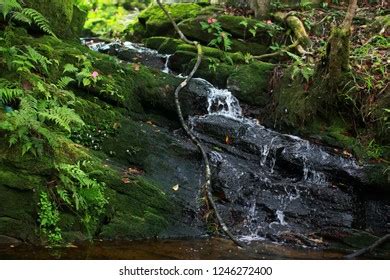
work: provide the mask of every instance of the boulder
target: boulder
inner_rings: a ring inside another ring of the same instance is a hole
[[[53,1],[45,0],[25,0],[24,2],[26,6],[34,9],[38,11],[44,15],[48,20],[53,31],[58,37],[63,38],[78,38],[80,34],[86,18],[86,13],[75,6],[73,0],[57,0]]]
[[[250,105],[265,106],[269,101],[268,88],[269,78],[271,73],[275,66],[275,65],[269,63],[259,62],[253,62],[247,65],[240,65],[232,72],[227,81],[227,88],[240,100]]]

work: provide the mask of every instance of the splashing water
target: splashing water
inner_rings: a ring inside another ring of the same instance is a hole
[[[164,69],[163,67],[162,72],[167,73],[167,74],[171,73],[171,70],[169,68],[169,60],[172,55],[169,54],[165,56],[165,60]]]

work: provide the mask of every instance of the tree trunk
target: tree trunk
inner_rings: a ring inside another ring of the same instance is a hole
[[[331,90],[335,91],[339,86],[345,73],[348,72],[349,68],[350,41],[352,21],[355,15],[357,7],[357,0],[350,0],[349,6],[345,17],[343,22],[340,27],[334,27],[328,41],[326,57],[325,59],[327,76],[329,85]]]
[[[264,18],[268,16],[270,7],[270,0],[250,0],[250,6],[254,11],[255,13],[255,17],[260,18]]]

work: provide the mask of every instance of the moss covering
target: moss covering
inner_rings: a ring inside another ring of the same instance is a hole
[[[200,78],[202,78],[208,81],[218,88],[227,88],[227,81],[229,77],[234,71],[236,68],[236,66],[224,63],[207,56],[202,58],[203,59],[199,67],[194,76]],[[186,66],[185,73],[189,73],[193,68],[196,62],[196,59],[192,59]]]
[[[236,68],[231,74],[228,79],[227,84],[228,88],[232,91],[237,98],[246,103],[252,105],[264,106],[268,103],[269,99],[268,90],[268,83],[271,72],[275,66],[272,64],[260,62],[253,62],[247,65],[242,65]]]
[[[157,50],[159,53],[166,54],[173,54],[177,50],[179,45],[184,44],[181,40],[168,37],[157,36],[155,37],[151,37],[144,40],[146,47]]]
[[[97,71],[102,79],[90,87],[80,85],[75,81],[67,88],[75,93],[75,110],[82,118],[86,124],[82,131],[77,132],[71,137],[76,143],[60,135],[56,136],[57,145],[52,151],[47,150],[42,157],[37,158],[30,154],[21,156],[21,147],[16,145],[11,148],[4,138],[0,143],[0,201],[0,218],[2,222],[0,234],[35,243],[39,241],[39,231],[37,227],[37,210],[38,198],[36,194],[50,187],[58,176],[54,161],[72,164],[85,160],[91,161],[95,169],[93,176],[106,185],[106,192],[111,200],[105,216],[112,221],[103,227],[101,236],[107,238],[118,238],[124,236],[128,238],[140,238],[157,236],[171,221],[172,204],[157,184],[146,178],[137,177],[129,183],[122,182],[122,168],[126,169],[126,163],[131,156],[125,150],[126,158],[119,154],[114,159],[112,165],[103,165],[102,159],[113,156],[109,149],[103,149],[108,153],[92,151],[93,146],[84,139],[75,137],[79,134],[88,138],[96,130],[107,132],[106,136],[102,133],[93,138],[101,143],[115,136],[121,123],[131,115],[143,115],[143,105],[161,107],[174,113],[173,88],[182,80],[145,67],[134,67],[130,64],[123,64],[114,58],[94,52],[76,42],[63,42],[48,36],[33,38],[23,29],[8,28],[0,34],[6,38],[7,43],[20,47],[28,44],[50,59],[57,61],[58,65],[49,65],[49,75],[41,79],[47,85],[56,83],[63,75],[64,64],[70,63],[81,68],[80,60],[86,58],[92,62],[92,70]],[[60,224],[66,241],[83,240],[87,235],[79,217],[64,208],[61,212]],[[134,134],[126,137],[126,142],[135,137],[141,128],[132,124]],[[99,234],[103,219],[92,228],[92,234]],[[17,79],[17,76],[6,72],[7,78]],[[118,225],[126,225],[126,229],[120,230]],[[0,119],[5,116],[1,109]],[[106,91],[109,82],[111,91]],[[145,153],[149,152],[146,148]]]
[[[129,37],[138,39],[161,35],[164,34],[169,34],[173,35],[174,31],[169,20],[161,9],[157,5],[153,5],[141,12],[138,17],[138,21],[133,24],[129,27],[131,35],[127,36]],[[202,7],[197,4],[187,3],[174,3],[176,4],[167,5],[165,6],[176,22],[189,18],[194,17],[201,13]]]
[[[86,14],[74,6],[74,0],[57,0],[53,1],[45,0],[25,0],[24,2],[26,6],[35,9],[43,14],[48,20],[53,31],[58,37],[65,38],[75,38],[79,36],[82,27],[84,23]]]

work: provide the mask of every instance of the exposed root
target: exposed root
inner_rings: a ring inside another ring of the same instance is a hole
[[[292,31],[295,39],[298,43],[295,47],[300,54],[303,55],[307,55],[311,53],[305,50],[308,48],[311,46],[311,41],[305,29],[304,25],[300,19],[296,16],[290,13],[289,13],[278,12],[273,15],[275,19],[279,21],[280,22],[285,22],[287,25]]]
[[[183,117],[183,116],[179,99],[179,94],[182,89],[186,87],[199,67],[202,59],[202,46],[198,42],[187,39],[185,35],[181,31],[175,22],[172,17],[162,4],[160,0],[157,0],[157,2],[160,7],[169,19],[171,22],[175,30],[179,35],[181,39],[186,43],[196,46],[197,50],[197,61],[189,75],[186,78],[176,89],[174,94],[176,107],[180,122],[183,128],[192,141],[198,148],[202,155],[203,160],[205,165],[205,180],[204,189],[206,193],[209,202],[214,212],[219,224],[222,228],[226,235],[235,243],[240,247],[244,247],[244,244],[239,241],[230,231],[224,222],[222,218],[219,213],[211,192],[211,170],[209,160],[206,151],[204,147],[200,141],[192,132],[187,125]]]

